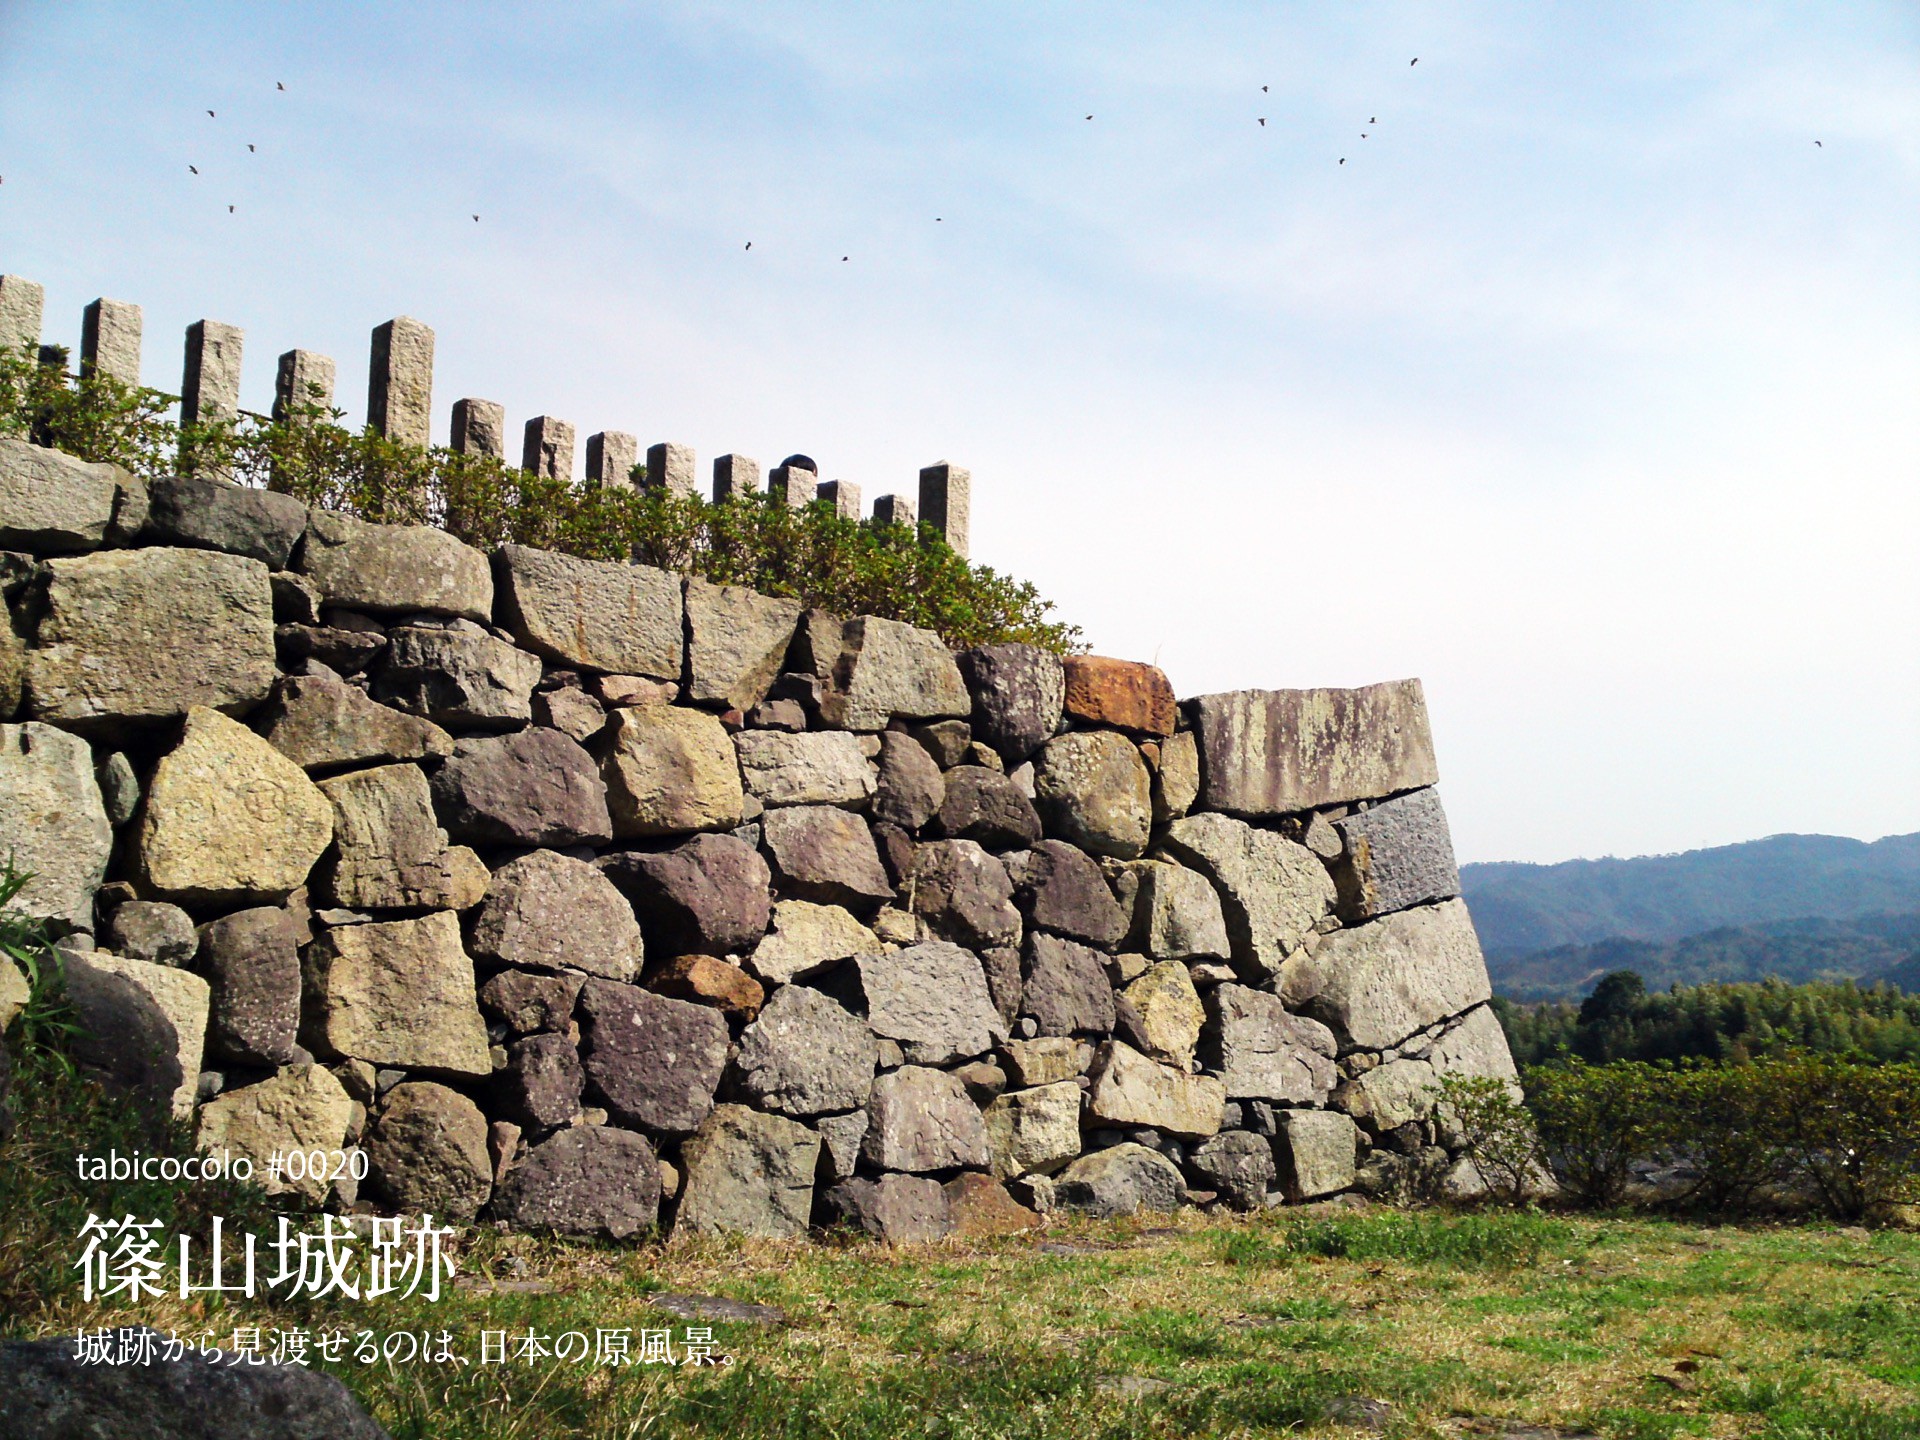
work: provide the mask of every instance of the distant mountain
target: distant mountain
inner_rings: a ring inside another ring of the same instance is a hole
[[[1489,953],[1489,968],[1496,993],[1518,1002],[1579,1000],[1608,971],[1630,969],[1640,974],[1649,991],[1664,990],[1674,984],[1732,983],[1777,978],[1793,983],[1852,979],[1867,984],[1883,981],[1911,994],[1920,994],[1920,913],[1844,919],[1804,918],[1717,929],[1671,941],[1612,938],[1588,944],[1560,946],[1533,953]]]
[[[1814,919],[1853,920],[1872,915],[1920,913],[1920,832],[1868,842],[1831,836],[1780,835],[1757,841],[1667,855],[1623,859],[1575,860],[1549,866],[1508,862],[1461,866],[1462,889],[1489,959],[1507,959],[1556,949],[1616,940],[1671,942],[1725,928]]]

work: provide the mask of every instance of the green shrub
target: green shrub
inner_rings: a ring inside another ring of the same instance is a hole
[[[1628,1062],[1603,1066],[1572,1065],[1532,1069],[1524,1077],[1527,1101],[1536,1123],[1544,1153],[1565,1194],[1578,1203],[1609,1209],[1623,1202],[1634,1162],[1664,1159],[1669,1132],[1667,1072],[1646,1064]]]
[[[1513,1207],[1524,1203],[1542,1171],[1539,1139],[1532,1117],[1511,1081],[1482,1076],[1448,1075],[1437,1086],[1436,1106],[1442,1123],[1458,1138],[1461,1152],[1471,1161],[1494,1198]]]
[[[1888,1206],[1920,1202],[1920,1064],[1872,1065],[1804,1056],[1766,1064],[1770,1083],[1768,1124],[1782,1135],[1787,1166],[1811,1187],[1830,1217],[1847,1221],[1860,1220]]]

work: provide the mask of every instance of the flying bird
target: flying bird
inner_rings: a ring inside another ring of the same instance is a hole
[[[229,213],[231,214],[235,212],[235,206],[229,204]]]
[[[1377,123],[1377,117],[1370,117],[1369,124],[1371,125]]]
[[[1345,158],[1343,157],[1337,162],[1341,165],[1345,165]]]
[[[475,223],[479,223],[480,217],[478,214],[473,214],[472,219]]]
[[[936,217],[936,223],[941,223],[943,217]]]
[[[1813,142],[1817,147],[1824,148],[1823,144],[1820,140],[1816,140]]]
[[[189,169],[192,174],[197,175],[200,173],[195,166],[189,164]]]
[[[250,153],[255,153],[256,149],[255,144],[249,143],[247,147]]]
[[[1262,127],[1264,127],[1266,123],[1266,119],[1263,117],[1258,119],[1258,124]]]
[[[1418,57],[1414,57],[1410,62],[1410,66],[1413,65],[1417,65],[1418,61]]]
[[[844,262],[848,261],[849,257],[843,254],[842,261]]]
[[[744,249],[750,251],[752,242],[747,242]]]
[[[1092,114],[1089,114],[1085,116],[1086,121],[1090,121],[1094,118]]]
[[[210,109],[206,111],[210,118],[215,118],[215,112]]]
[[[280,91],[285,91],[286,88],[283,82],[276,82],[276,88]]]
[[[1261,88],[1263,93],[1268,93],[1268,86],[1264,84]]]

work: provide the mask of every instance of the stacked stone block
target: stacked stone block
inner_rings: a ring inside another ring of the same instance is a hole
[[[1021,1229],[1051,1210],[1113,1215],[1187,1205],[1244,1209],[1440,1180],[1470,1184],[1432,1107],[1440,1075],[1514,1076],[1453,865],[1418,684],[1205,696],[1180,704],[1154,666],[998,644],[954,655],[933,633],[653,570],[507,546],[490,558],[431,528],[373,525],[228,485],[182,482],[152,496],[123,472],[0,440],[0,542],[13,641],[0,681],[0,833],[35,879],[20,901],[66,932],[72,991],[99,1073],[196,1122],[202,1144],[243,1152],[364,1146],[368,1181],[306,1190],[308,1202],[620,1237],[651,1229],[790,1237],[838,1223],[896,1242]],[[964,521],[964,472],[942,467],[946,527]],[[679,486],[692,458],[667,446],[659,482]]]

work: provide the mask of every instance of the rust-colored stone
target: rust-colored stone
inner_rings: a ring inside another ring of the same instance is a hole
[[[977,1172],[964,1172],[944,1185],[955,1236],[966,1240],[1018,1233],[1037,1228],[1043,1223],[1038,1215],[1013,1199],[1002,1183],[988,1175]]]
[[[1075,719],[1151,735],[1171,735],[1175,729],[1176,709],[1174,692],[1165,674],[1156,666],[1104,657],[1075,655],[1065,658],[1065,713]]]
[[[687,954],[676,957],[649,974],[646,979],[646,987],[662,995],[714,1007],[748,1021],[756,1017],[766,999],[763,985],[739,967],[721,959],[701,954]]]

